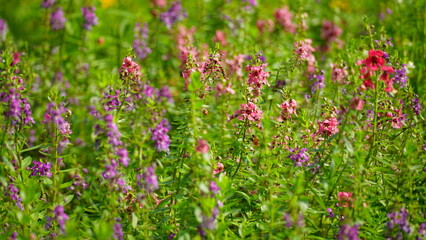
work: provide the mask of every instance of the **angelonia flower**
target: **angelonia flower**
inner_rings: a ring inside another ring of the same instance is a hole
[[[265,85],[269,86],[267,79],[270,76],[269,73],[264,71],[264,68],[269,64],[265,63],[258,66],[254,66],[248,65],[245,67],[245,71],[249,72],[247,82],[249,86],[249,89],[252,93],[254,97],[256,97],[260,95],[263,85]]]
[[[384,81],[386,86],[384,90],[387,92],[391,92],[393,89],[392,84],[393,86],[393,81],[390,75],[396,71],[390,66],[385,65],[386,61],[384,52],[380,50],[370,50],[369,55],[366,59],[358,61],[357,64],[361,65],[360,74],[361,72],[360,78],[364,80],[360,88],[363,90],[370,89],[374,89],[376,87],[371,78],[375,72],[380,70],[381,74],[380,76],[380,80]]]
[[[420,236],[416,237],[416,240],[419,240],[426,239],[426,222],[422,223],[421,222],[418,232],[418,234]]]
[[[151,140],[155,142],[155,147],[156,151],[160,152],[162,151],[169,152],[170,138],[167,134],[171,128],[170,123],[166,120],[168,119],[164,119],[154,128],[150,128],[151,134],[152,132]]]
[[[199,139],[196,144],[195,148],[196,152],[203,154],[207,153],[209,150],[209,146],[207,141],[203,139]]]
[[[264,20],[257,20],[256,25],[256,26],[260,33],[268,32],[272,32],[274,28],[274,23],[272,19],[268,19]]]
[[[121,106],[121,102],[119,98],[120,94],[120,90],[116,89],[116,90],[111,89],[109,92],[110,93],[105,92],[103,97],[102,100],[105,100],[104,106],[103,107],[105,111],[111,111],[117,109]]]
[[[119,139],[121,139],[121,135],[117,126],[114,122],[113,119],[114,118],[113,115],[109,114],[105,116],[104,119],[107,125],[106,126],[107,131],[108,143],[115,148],[119,147],[119,146],[123,145],[122,141]]]
[[[7,196],[11,198],[11,200],[15,202],[15,207],[16,205],[19,209],[24,210],[24,208],[21,202],[22,200],[19,196],[19,189],[15,186],[13,184],[9,183],[7,189],[6,191],[5,189],[5,196]]]
[[[173,24],[178,21],[186,17],[187,15],[184,9],[183,9],[180,1],[174,1],[171,6],[167,11],[160,14],[160,18],[162,22],[163,21],[168,29],[170,29]]]
[[[30,168],[31,172],[30,176],[45,176],[49,178],[52,176],[52,173],[50,172],[51,168],[51,164],[48,162],[44,164],[40,162],[34,161],[33,160],[33,164],[34,166]]]
[[[353,193],[349,192],[339,192],[338,195],[338,200],[342,203],[338,203],[335,205],[343,207],[345,208],[351,206],[349,205],[352,201],[352,197]]]
[[[135,33],[134,40],[132,46],[133,50],[138,58],[141,60],[145,59],[152,51],[147,45],[146,41],[147,41],[149,31],[147,22],[142,27],[139,22],[135,24]]]
[[[246,103],[248,104],[242,104],[240,105],[240,109],[236,110],[235,113],[230,116],[228,116],[228,121],[233,120],[231,119],[237,118],[241,121],[249,121],[257,123],[258,126],[260,126],[260,122],[262,118],[262,110],[258,109],[258,108],[254,103],[250,102]]]
[[[355,110],[359,111],[363,110],[365,102],[363,99],[356,97],[355,97],[351,100],[350,104],[350,108]]]
[[[300,213],[298,216],[296,222],[294,218],[293,220],[292,217],[289,212],[285,212],[284,215],[283,219],[284,217],[285,227],[288,228],[292,228],[294,226],[299,227],[299,228],[304,226],[305,225],[304,221],[304,217],[303,214]]]
[[[150,0],[151,3],[156,7],[162,8],[166,6],[166,0]]]
[[[315,57],[312,53],[316,50],[311,45],[313,40],[309,39],[304,39],[306,40],[299,41],[294,43],[295,50],[294,51],[299,60],[306,61],[308,64],[307,72],[311,73],[315,71]]]
[[[34,124],[34,120],[32,117],[32,112],[31,107],[27,99],[21,96],[19,89],[11,88],[4,92],[0,92],[0,102],[7,103],[5,111],[3,114],[8,119],[12,120],[12,125],[15,125],[19,123],[23,125],[30,125]]]
[[[330,213],[325,217],[334,218],[335,216],[335,215],[333,211],[333,209],[329,208],[327,208],[327,212]]]
[[[0,19],[0,42],[1,42],[5,41],[8,28],[8,27],[5,20],[4,19]]]
[[[336,237],[336,239],[341,240],[359,240],[358,234],[358,230],[359,226],[358,224],[351,226],[349,224],[346,224],[342,225]]]
[[[394,84],[398,84],[401,88],[406,86],[408,78],[406,74],[406,64],[402,64],[402,65],[400,69],[396,69],[394,73],[395,74],[393,78],[393,82]]]
[[[220,190],[220,187],[218,187],[215,181],[210,181],[209,189],[213,194],[214,197]]]
[[[215,35],[213,38],[213,42],[220,43],[221,46],[223,46],[227,45],[226,36],[224,32],[220,30],[216,30]]]
[[[125,57],[119,70],[120,75],[120,79],[125,83],[127,83],[134,84],[138,82],[141,75],[140,68],[141,70],[140,66],[129,57]]]
[[[245,56],[246,55],[240,54],[235,56],[231,59],[226,59],[225,62],[226,63],[228,68],[227,71],[227,76],[234,75],[234,74],[240,78],[243,76],[243,72],[242,69]]]
[[[42,5],[41,3],[41,8],[50,8],[54,6],[56,0],[43,0]]]
[[[294,161],[294,166],[297,166],[308,165],[305,163],[309,162],[309,157],[306,152],[308,150],[305,148],[303,148],[299,150],[299,148],[293,148],[295,149],[290,149],[288,150],[292,153],[286,157],[289,158],[293,161]]]
[[[327,136],[331,136],[339,132],[338,126],[338,122],[336,118],[335,117],[331,117],[323,121],[319,121],[318,124],[319,129],[317,130],[316,134],[321,134]]]
[[[81,8],[81,9],[83,16],[84,19],[83,28],[87,30],[91,30],[92,28],[92,26],[94,26],[98,24],[98,19],[95,13],[96,8],[92,6],[90,7],[85,7]]]
[[[77,175],[72,176],[72,178],[74,181],[72,185],[67,188],[68,189],[75,192],[78,198],[81,197],[82,194],[80,193],[83,191],[89,186],[80,175],[76,174]]]
[[[325,20],[322,22],[321,35],[321,39],[322,39],[327,42],[331,42],[336,41],[337,38],[341,35],[342,31],[336,24],[330,21]]]
[[[65,224],[67,220],[68,222],[68,216],[64,211],[64,207],[61,205],[57,205],[54,210],[54,214],[55,218],[58,223],[59,226],[62,233],[65,233]]]
[[[289,9],[288,6],[284,6],[283,8],[275,10],[274,16],[277,23],[282,26],[285,31],[291,33],[295,33],[296,31],[296,26],[292,21],[292,14]]]
[[[144,189],[149,193],[151,194],[152,193],[159,188],[157,175],[155,173],[155,169],[154,171],[155,166],[153,165],[151,165],[151,166],[147,168],[143,174],[138,174],[136,175],[137,183],[139,186],[139,187]]]
[[[218,161],[217,166],[213,171],[213,175],[215,175],[224,171],[224,165],[221,163],[219,162]]]
[[[116,222],[114,223],[113,232],[113,237],[117,240],[124,240],[124,234],[122,228],[121,220],[120,218],[116,218],[115,220]]]
[[[287,120],[293,117],[292,116],[292,115],[297,116],[296,110],[297,106],[297,104],[295,100],[294,99],[290,99],[288,100],[283,102],[280,106],[281,110],[282,109],[280,117],[280,120]]]
[[[336,82],[340,84],[347,84],[349,83],[347,80],[348,73],[347,72],[347,68],[346,66],[341,68],[339,68],[337,64],[331,64],[332,71],[331,78],[333,82]]]
[[[409,234],[411,231],[408,220],[408,213],[403,206],[400,210],[395,212],[389,213],[387,215],[389,219],[389,222],[387,222],[386,227],[388,239],[405,239],[403,235]]]
[[[17,232],[13,232],[9,239],[14,240],[18,239],[17,238],[18,234]]]
[[[46,111],[42,123],[48,124],[49,123],[53,123],[63,136],[72,134],[72,129],[71,131],[70,124],[64,119],[63,115],[68,114],[70,114],[70,110],[66,109],[63,103],[61,103],[58,107],[56,103],[49,103],[48,102]]]
[[[412,101],[412,107],[415,114],[416,115],[420,115],[421,110],[422,112],[422,107],[420,103],[418,98],[414,98]]]
[[[60,30],[64,28],[64,26],[66,19],[63,12],[62,8],[59,7],[57,10],[52,12],[50,18],[50,26],[52,30],[57,31],[55,30]]]
[[[314,92],[321,89],[325,87],[325,82],[324,71],[322,70],[321,69],[320,73],[316,74],[310,74],[309,79],[310,81],[314,81],[311,85],[311,94],[312,94],[316,93]]]

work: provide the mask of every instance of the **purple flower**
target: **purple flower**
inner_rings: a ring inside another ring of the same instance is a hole
[[[211,181],[210,183],[209,190],[215,195],[220,191],[220,187],[218,187],[215,181]]]
[[[325,83],[324,72],[322,69],[319,74],[314,74],[316,75],[311,74],[309,77],[310,82],[311,81],[314,80],[313,84],[311,86],[311,93],[314,94],[315,92],[316,91],[321,89],[325,87]]]
[[[84,19],[83,28],[87,30],[91,30],[92,28],[92,26],[94,26],[98,24],[98,19],[95,13],[96,8],[92,6],[90,7],[85,7],[81,8],[81,9],[83,16]]]
[[[56,208],[55,206],[54,212],[55,218],[59,225],[60,229],[62,233],[65,233],[65,224],[67,220],[68,222],[68,216],[65,212],[64,214],[64,210],[63,206],[59,205]]]
[[[173,24],[181,19],[186,17],[186,13],[182,7],[180,0],[175,2],[173,2],[171,6],[167,11],[160,14],[160,18],[162,22],[163,21],[168,29],[170,29]]]
[[[395,84],[399,84],[399,85],[401,88],[406,86],[408,77],[407,78],[406,71],[406,64],[402,64],[401,68],[395,70],[395,74],[393,79],[393,83]]]
[[[291,154],[286,157],[289,158],[293,161],[295,162],[294,165],[295,166],[301,166],[305,163],[309,161],[309,157],[306,152],[307,150],[306,148],[302,148],[299,152],[299,149],[297,148],[293,149],[290,149]]]
[[[63,12],[62,8],[59,7],[56,11],[52,12],[50,20],[50,25],[52,30],[57,31],[55,30],[60,30],[64,28],[64,26],[66,19],[64,16],[64,12]]]
[[[106,115],[104,119],[107,124],[107,134],[109,145],[110,143],[113,147],[117,147],[123,145],[122,141],[120,140],[121,136],[121,135],[116,124],[113,121],[113,115],[109,114],[107,115]]]
[[[418,98],[414,98],[412,101],[412,105],[413,103],[412,107],[415,114],[416,115],[420,115],[420,113],[422,110],[422,106],[421,106]]]
[[[170,123],[165,119],[163,119],[155,128],[151,128],[150,130],[152,134],[151,139],[151,140],[155,142],[155,148],[158,152],[162,151],[169,152],[170,139],[168,135],[167,134],[169,131],[170,127]]]
[[[10,237],[11,240],[16,240],[18,235],[18,233],[17,232],[13,232],[11,236]]]
[[[327,208],[327,212],[330,213],[325,217],[334,218],[335,216],[335,215],[333,211],[333,209],[329,208]]]
[[[111,179],[115,178],[118,174],[118,170],[117,169],[118,165],[116,161],[117,160],[112,159],[109,165],[105,165],[105,170],[102,174],[102,176],[106,179]]]
[[[71,112],[66,108],[65,108],[64,104],[59,104],[61,105],[57,106],[56,103],[49,103],[48,102],[46,111],[42,123],[51,123],[55,124],[57,128],[63,136],[64,135],[68,135],[72,134],[72,129],[71,131],[70,124],[64,119],[63,114],[68,114]]]
[[[144,173],[140,175],[139,173],[137,176],[136,176],[139,187],[144,188],[148,193],[152,193],[159,188],[158,181],[158,179],[155,173],[154,166],[153,164],[152,166],[148,167]]]
[[[142,28],[140,23],[136,23],[135,26],[135,38],[132,45],[134,51],[137,57],[141,60],[145,59],[152,51],[147,45],[146,41],[148,37],[149,30],[148,28],[148,24],[144,24]]]
[[[51,169],[51,165],[49,162],[44,164],[40,162],[34,161],[33,162],[34,166],[31,168],[29,169],[32,171],[30,175],[31,176],[45,176],[49,178],[53,175],[52,174],[50,171]]]
[[[359,225],[357,224],[351,226],[348,224],[344,224],[346,225],[342,225],[337,236],[336,235],[336,239],[341,240],[359,240],[358,235],[358,229]]]
[[[393,237],[396,239],[403,239],[403,237],[404,233],[409,234],[411,231],[411,229],[408,222],[408,212],[404,209],[406,208],[401,208],[400,210],[392,213],[388,213],[387,215],[389,219],[389,221],[386,225],[387,231],[387,236],[389,237]]]
[[[0,42],[5,41],[6,36],[8,27],[7,26],[6,21],[4,19],[0,19]]]
[[[56,0],[43,0],[42,5],[41,3],[41,8],[50,8],[54,6]]]
[[[20,198],[18,192],[19,194],[19,189],[12,184],[9,183],[8,185],[8,189],[5,192],[5,196],[6,196],[10,197],[12,201],[16,202],[15,205],[16,206],[20,208],[22,210],[24,210],[24,208],[21,202],[22,199]]]
[[[125,166],[126,167],[127,167],[130,160],[128,156],[128,153],[126,148],[122,148],[118,149],[116,153],[119,158],[119,162]]]
[[[124,240],[124,234],[122,228],[121,220],[120,218],[116,218],[116,223],[115,223],[113,228],[114,234],[113,232],[113,237],[118,240]]]
[[[421,223],[419,228],[418,235],[420,236],[416,237],[416,240],[419,240],[426,239],[426,223],[424,222],[425,223]]]

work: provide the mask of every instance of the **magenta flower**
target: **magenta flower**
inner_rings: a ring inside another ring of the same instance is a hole
[[[274,15],[276,22],[282,26],[285,31],[291,33],[295,33],[296,31],[296,26],[292,21],[292,14],[289,9],[288,6],[284,6],[283,8],[279,9],[276,10]]]
[[[200,153],[203,154],[207,153],[209,150],[209,146],[207,141],[202,139],[199,139],[196,144],[195,150]]]
[[[51,29],[55,31],[60,30],[64,28],[64,26],[66,19],[63,12],[62,8],[59,7],[56,11],[52,12],[50,19],[50,23]]]
[[[91,30],[92,28],[92,26],[94,26],[98,24],[98,19],[95,13],[96,8],[92,6],[93,7],[85,7],[81,8],[81,9],[83,16],[84,19],[83,28],[87,30]]]
[[[254,103],[250,102],[246,103],[248,104],[242,104],[240,105],[240,109],[236,110],[235,113],[230,116],[228,116],[228,121],[229,121],[235,118],[238,118],[238,120],[243,121],[248,120],[257,123],[259,127],[260,126],[260,122],[262,118],[262,112]]]

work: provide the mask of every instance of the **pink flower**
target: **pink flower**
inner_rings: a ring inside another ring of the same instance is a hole
[[[350,104],[350,108],[355,110],[360,111],[363,109],[365,102],[364,100],[356,97],[352,99]]]
[[[216,30],[215,36],[214,36],[213,40],[214,42],[218,42],[223,46],[227,45],[226,36],[224,32],[219,30]]]
[[[269,19],[265,20],[259,20],[256,22],[256,26],[258,29],[260,33],[268,32],[272,32],[274,27],[274,23],[273,20]]]
[[[209,150],[209,146],[207,141],[202,139],[199,139],[196,144],[196,147],[195,148],[198,153],[204,154],[208,152]]]
[[[296,26],[292,21],[292,14],[289,10],[288,6],[284,6],[283,8],[279,9],[276,10],[274,15],[275,19],[279,25],[280,24],[283,27],[285,31],[291,33],[295,33],[296,31]]]
[[[297,116],[296,110],[297,104],[295,100],[293,98],[282,103],[280,106],[283,110],[282,110],[280,118],[283,120],[286,120],[292,117],[290,116],[293,115]]]
[[[217,165],[216,169],[213,170],[213,174],[215,175],[224,171],[224,165],[222,163],[218,162]]]
[[[383,58],[384,54],[384,52],[380,50],[370,50],[369,53],[369,57],[366,59],[365,59],[363,63],[370,69],[373,71],[376,71],[380,69],[385,63],[385,59]]]
[[[239,110],[236,110],[234,114],[228,117],[228,121],[238,117],[238,118],[241,122],[246,120],[258,123],[259,128],[260,126],[260,122],[262,118],[262,112],[254,103],[250,102],[247,103],[249,104],[241,104]]]
[[[352,198],[351,198],[353,194],[354,193],[348,192],[339,192],[338,195],[338,200],[344,203],[337,203],[337,206],[348,207],[350,202],[352,202]]]
[[[331,76],[333,81],[338,83],[341,84],[348,84],[348,80],[347,82],[346,79],[348,75],[347,70],[346,72],[347,67],[346,66],[342,68],[338,68],[336,64],[331,64],[332,70],[332,76]]]
[[[339,132],[339,129],[337,128],[338,124],[338,122],[336,118],[335,117],[331,117],[321,122],[318,122],[319,130],[318,128],[317,134],[319,133],[327,136],[331,136]]]
[[[265,85],[270,86],[266,78],[270,76],[269,73],[264,71],[264,68],[269,64],[265,63],[258,66],[253,66],[247,65],[245,69],[245,70],[249,72],[247,82],[249,86],[249,90],[252,91],[252,92],[255,97],[260,95],[260,91],[261,91],[263,85]]]
[[[313,40],[309,39],[305,39],[305,40],[297,42],[294,43],[295,48],[294,53],[298,56],[300,60],[306,60],[308,64],[308,65],[307,69],[309,73],[311,73],[315,71],[315,57],[312,53],[316,50],[311,45]]]
[[[133,60],[129,57],[125,57],[123,61],[119,71],[120,73],[120,77],[122,80],[126,82],[129,81],[132,83],[134,83],[138,81],[140,76],[141,76],[140,67],[136,62],[132,61]]]

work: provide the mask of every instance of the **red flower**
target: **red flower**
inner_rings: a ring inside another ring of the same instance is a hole
[[[383,51],[379,50],[370,50],[369,52],[369,56],[366,60],[365,58],[364,64],[371,69],[371,70],[376,71],[385,64],[385,60],[383,57]]]
[[[338,195],[338,200],[343,202],[343,205],[342,203],[338,203],[337,206],[348,207],[350,202],[352,201],[351,196],[352,198],[353,193],[349,192],[339,192]]]

